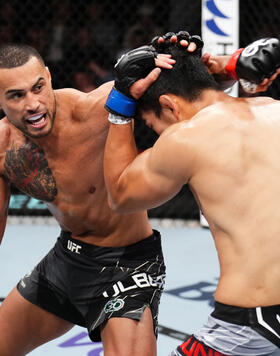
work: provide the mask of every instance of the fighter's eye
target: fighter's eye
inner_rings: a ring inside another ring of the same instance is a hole
[[[34,91],[37,92],[41,91],[42,87],[43,89],[43,84],[39,84],[34,87]]]
[[[12,99],[17,99],[23,97],[23,93],[17,92],[18,93],[11,94],[9,98]]]

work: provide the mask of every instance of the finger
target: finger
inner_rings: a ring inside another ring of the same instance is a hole
[[[270,85],[263,87],[258,86],[256,90],[256,92],[263,92],[267,91],[267,90],[269,86]]]
[[[190,37],[190,42],[192,42],[196,43],[197,47],[197,49],[202,49],[204,45],[204,43],[201,38],[201,37],[197,35],[194,35]]]
[[[176,62],[171,56],[172,55],[165,56],[167,55],[161,55],[159,54],[155,59],[155,64],[157,67],[168,68],[166,69],[171,69]]]
[[[267,87],[271,86],[271,84],[272,84],[274,80],[270,79],[268,79],[266,83],[265,81],[265,84],[261,84],[261,86],[269,88]]]
[[[171,36],[170,41],[172,43],[177,43],[178,40],[176,35],[172,35],[174,36]]]
[[[149,87],[159,76],[161,72],[161,69],[159,68],[154,68],[143,80]]]
[[[195,51],[197,49],[197,45],[193,42],[191,42],[188,47],[188,51],[191,52]]]
[[[263,92],[267,91],[269,87],[273,82],[274,81],[267,78],[265,78],[262,83],[259,84],[256,89],[256,92]]]
[[[158,60],[160,58],[164,59],[162,58],[172,58],[172,55],[170,54],[164,54],[160,53],[158,54],[157,55]]]
[[[164,43],[164,39],[161,35],[157,40],[158,44],[163,44]]]
[[[209,54],[211,53],[205,52],[201,58],[201,60],[205,63],[207,63],[210,59],[211,55]]]
[[[151,45],[157,47],[158,43],[158,38],[159,40],[160,36],[155,36],[151,41]]]
[[[190,37],[190,34],[186,31],[180,31],[176,34],[177,36],[179,41],[181,40],[185,40],[189,41]]]
[[[171,58],[169,59],[161,60],[156,58],[155,61],[156,66],[159,67],[169,69],[173,68],[173,65],[176,61],[175,60]]]
[[[266,86],[267,85],[269,81],[268,78],[265,78],[260,84],[260,86]]]
[[[168,57],[162,56],[157,56],[155,59],[155,64],[157,65],[159,63],[166,63],[171,64],[171,65],[176,63],[176,60],[171,57],[172,56]]]
[[[187,40],[181,40],[180,43],[181,46],[184,47],[188,47],[189,43]]]
[[[274,81],[277,77],[277,76],[280,74],[276,72],[276,73],[273,74],[269,79],[270,81]]]
[[[163,35],[163,38],[168,41],[170,41],[170,39],[174,36],[176,36],[174,32],[167,32],[167,33]]]
[[[131,95],[136,99],[139,99],[152,84],[156,81],[159,76],[161,72],[161,69],[159,68],[154,68],[146,77],[137,81],[131,86],[130,91]]]
[[[270,78],[266,78],[259,84],[260,88],[267,88],[264,90],[268,90],[267,89],[273,82],[277,77],[279,74],[279,73],[277,70]]]

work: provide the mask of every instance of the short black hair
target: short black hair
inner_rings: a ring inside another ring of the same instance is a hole
[[[43,64],[41,65],[45,65],[44,61],[38,51],[34,48],[30,46],[23,44],[5,44],[1,46],[0,47],[0,68],[12,68],[16,67],[21,66],[28,62],[31,57],[35,57]]]
[[[208,72],[205,66],[201,60],[198,54],[189,52],[183,47],[178,44],[171,44],[166,46],[164,52],[166,53],[170,53],[176,62],[172,69],[163,69],[159,77],[138,101],[136,117],[141,116],[141,110],[146,111],[150,110],[154,111],[157,116],[159,116],[161,112],[161,106],[159,102],[159,97],[164,94],[172,94],[180,96],[190,101],[195,101],[204,89],[208,89],[221,90],[214,79]]]

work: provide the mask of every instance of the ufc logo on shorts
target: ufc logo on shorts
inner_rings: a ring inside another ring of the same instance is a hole
[[[67,249],[69,249],[69,250],[78,254],[80,254],[79,250],[83,247],[79,245],[69,240],[68,239],[67,245]]]
[[[122,282],[120,281],[116,282],[112,287],[113,291],[113,295],[110,295],[111,297],[115,297],[121,293],[134,289],[140,288],[153,287],[159,287],[163,286],[164,280],[164,275],[156,277],[156,280],[153,280],[153,278],[145,273],[139,273],[131,276],[132,282],[132,284],[128,286],[124,286]],[[106,291],[102,293],[105,298],[109,297],[109,296],[108,292]]]

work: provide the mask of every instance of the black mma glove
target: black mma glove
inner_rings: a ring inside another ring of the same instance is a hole
[[[268,78],[273,75],[280,66],[280,41],[276,38],[265,38],[256,41],[244,48],[238,49],[231,57],[226,67],[226,70],[229,75],[236,80],[239,80],[244,89],[249,92],[253,92],[257,85],[261,83],[266,78]]]
[[[195,43],[197,47],[195,51],[193,53],[198,55],[201,56],[201,51],[203,47],[204,43],[201,38],[200,36],[196,35],[191,36],[187,31],[180,31],[176,33],[172,32],[168,32],[162,36],[155,36],[151,42],[152,46],[157,50],[157,52],[163,53],[164,52],[164,48],[170,43],[170,40],[172,36],[176,36],[177,38],[177,42],[179,45],[181,40],[186,40],[188,43],[193,42]],[[162,42],[158,43],[158,39],[161,37],[165,40]]]
[[[147,76],[151,70],[155,68],[155,60],[157,53],[154,47],[150,45],[151,46],[144,46],[131,50],[120,57],[114,68],[115,80],[115,84],[108,97],[105,105],[105,109],[114,115],[109,115],[109,121],[116,123],[125,123],[131,120],[125,118],[132,118],[135,112],[136,104],[136,100],[130,96],[130,89],[131,85],[138,80]]]

